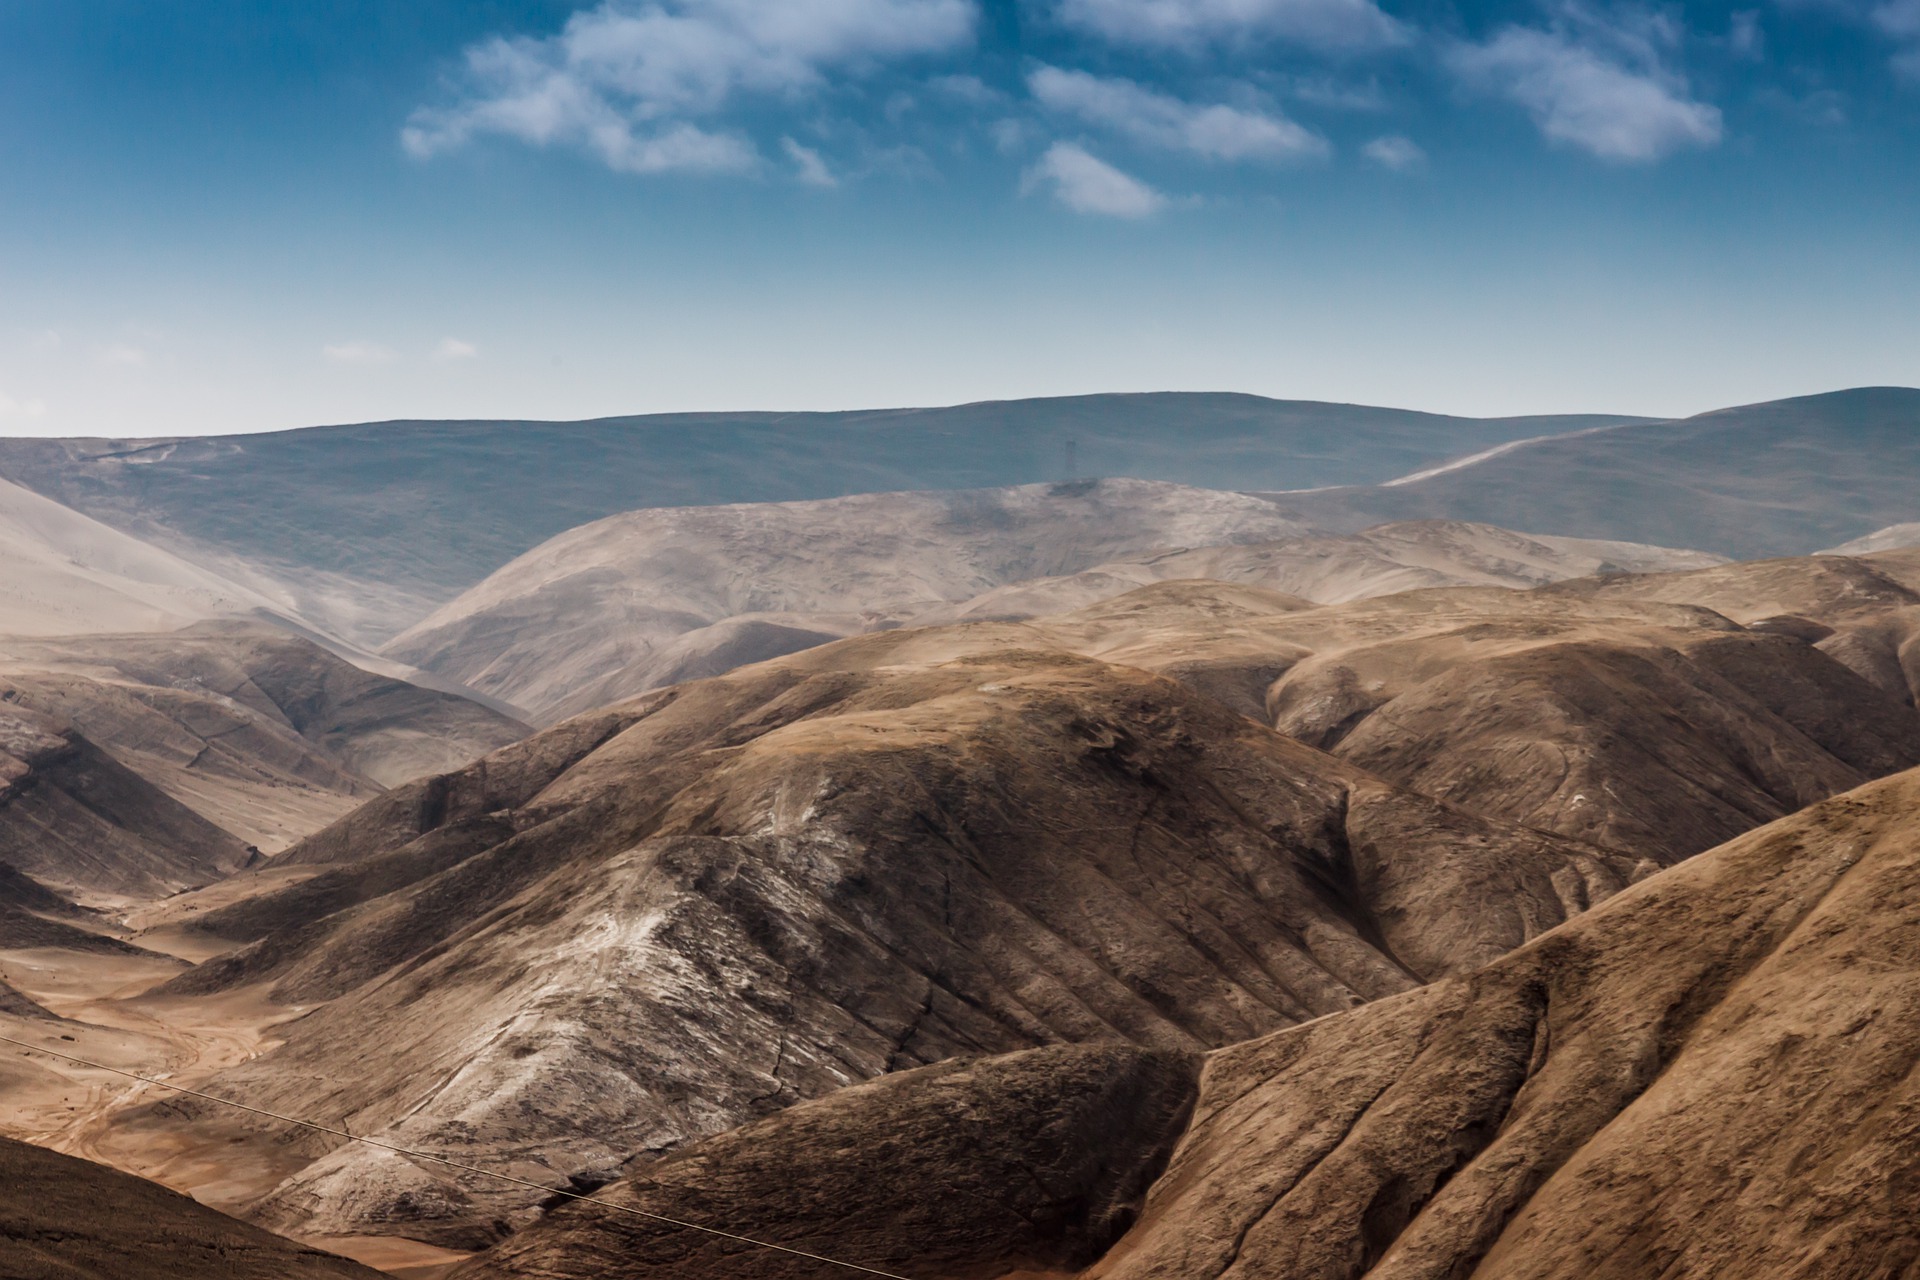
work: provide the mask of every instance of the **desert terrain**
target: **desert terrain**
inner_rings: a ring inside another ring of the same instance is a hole
[[[915,1280],[1908,1276],[1920,1262],[1920,1138],[1911,1083],[1920,1054],[1920,559],[1914,509],[1897,495],[1920,393],[1873,388],[1677,420],[1467,420],[1228,397],[1106,398],[832,417],[355,429],[216,441],[0,441],[0,1273],[8,1277],[826,1277],[868,1271]],[[526,502],[505,503],[470,471],[501,440],[534,456],[599,460],[593,476],[523,474]],[[1098,479],[1036,477],[1062,432],[1129,462]],[[1749,452],[1716,472],[1730,432]]]

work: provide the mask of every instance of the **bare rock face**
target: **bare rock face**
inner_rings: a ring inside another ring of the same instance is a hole
[[[648,1163],[596,1198],[702,1225],[766,1234],[792,1248],[911,1276],[979,1277],[1075,1271],[1100,1257],[1127,1228],[1184,1127],[1196,1092],[1200,1058],[1114,1045],[1046,1048],[989,1059],[955,1059],[848,1089]],[[564,1204],[532,1228],[454,1272],[459,1279],[608,1280],[699,1275],[704,1280],[784,1280],[846,1270],[588,1204]],[[863,1189],[850,1207],[849,1188]]]
[[[1484,963],[1627,885],[1640,860],[1480,817],[1398,788],[1251,722],[1174,682],[1131,668],[932,633],[890,633],[815,651],[563,724],[460,772],[384,796],[286,856],[321,875],[209,917],[204,928],[259,941],[170,983],[173,995],[261,986],[285,1003],[331,1002],[288,1028],[285,1046],[220,1076],[213,1087],[244,1100],[455,1156],[487,1158],[536,1181],[595,1175],[853,1082],[951,1057],[1065,1042],[1119,1042],[1192,1053],[1369,1001]],[[388,1231],[472,1245],[525,1218],[527,1197],[354,1146],[320,1156],[260,1206],[265,1222],[317,1234]]]
[[[1478,973],[1214,1055],[1191,1128],[1134,1232],[1088,1274],[1107,1280],[1199,1277],[1550,1278],[1901,1276],[1920,1263],[1920,1092],[1912,1069],[1920,1051],[1920,775],[1910,772],[1832,800],[1664,873]]]
[[[374,1280],[380,1273],[230,1218],[154,1183],[81,1160],[0,1137],[0,1274],[11,1280]]]

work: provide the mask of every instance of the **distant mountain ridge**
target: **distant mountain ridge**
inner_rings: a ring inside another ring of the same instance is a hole
[[[1378,483],[1511,441],[1639,419],[1607,415],[1473,419],[1403,410],[1213,393],[1155,393],[988,402],[951,407],[816,413],[665,414],[569,422],[489,421],[387,422],[227,437],[136,439],[0,439],[0,476],[277,598],[291,593],[295,610],[361,644],[383,641],[524,551],[583,522],[640,508],[817,499],[872,492],[990,488],[1093,476],[1131,476],[1213,488],[1291,490]]]
[[[1394,484],[1268,495],[1282,510],[1309,525],[1350,532],[1387,521],[1439,518],[1480,522],[1517,530],[1698,548],[1739,559],[1809,554],[1920,517],[1920,389],[1867,387],[1724,409],[1667,422],[1635,422],[1527,442],[1473,464]]]

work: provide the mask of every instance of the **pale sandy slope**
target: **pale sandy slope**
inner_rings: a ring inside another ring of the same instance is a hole
[[[876,494],[823,501],[638,511],[581,526],[513,561],[394,640],[382,652],[514,704],[536,719],[558,719],[644,690],[707,676],[862,631],[981,618],[1020,618],[1078,607],[1169,578],[1222,578],[1330,603],[1421,587],[1468,585],[1523,587],[1599,572],[1697,568],[1721,562],[1713,555],[1632,544],[1522,535],[1484,526],[1437,521],[1395,526],[1347,537],[1319,537],[1279,515],[1270,503],[1245,495],[1133,479],[962,492]]]
[[[1920,522],[1905,522],[1887,526],[1867,535],[1828,549],[1819,554],[1858,556],[1877,552],[1910,548],[1920,546]]]
[[[1013,619],[1041,616],[1079,608],[1157,581],[1199,579],[1248,584],[1322,604],[1336,604],[1422,588],[1466,586],[1527,587],[1598,574],[1659,572],[1703,568],[1725,563],[1724,558],[1708,553],[1625,542],[1524,534],[1487,525],[1455,521],[1416,521],[1386,525],[1345,536],[1297,537],[1271,543],[1201,547],[1101,565],[1079,574],[1011,584],[913,619],[916,626],[979,619]]]
[[[0,634],[34,636],[165,630],[208,618],[244,616],[259,610],[283,610],[281,603],[5,480],[0,480]]]
[[[968,491],[872,494],[818,501],[639,510],[582,525],[521,556],[396,638],[382,653],[459,681],[538,715],[563,714],[650,687],[657,679],[619,679],[619,672],[652,660],[686,634],[735,618],[829,636],[873,629],[1017,580],[1076,572],[1109,560],[1177,547],[1265,541],[1306,532],[1266,501],[1238,494],[1132,479]],[[805,646],[798,636],[779,653]]]

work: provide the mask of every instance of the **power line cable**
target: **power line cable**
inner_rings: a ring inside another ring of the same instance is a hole
[[[225,1106],[335,1136],[400,1155],[436,1163],[446,1167],[591,1204],[630,1215],[883,1278],[887,1280],[910,1280],[895,1273],[661,1215],[566,1190],[547,1187],[543,1184],[350,1133],[346,1130],[272,1112],[2,1035],[0,1042]]]

